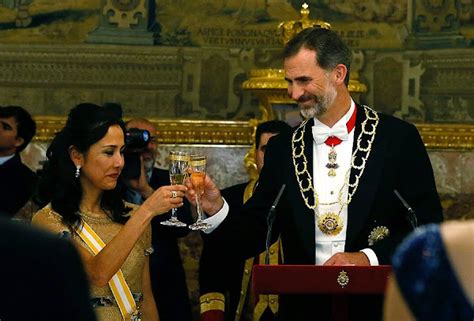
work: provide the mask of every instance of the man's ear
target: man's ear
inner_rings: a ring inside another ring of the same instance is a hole
[[[15,144],[14,145],[17,150],[24,142],[24,138],[19,136],[17,136],[15,140]]]
[[[71,145],[68,149],[69,155],[75,167],[80,166],[82,167],[83,159],[83,155],[75,146]]]
[[[344,81],[348,71],[346,66],[342,64],[338,64],[334,69],[333,71],[335,79],[335,81],[337,85],[344,84]]]

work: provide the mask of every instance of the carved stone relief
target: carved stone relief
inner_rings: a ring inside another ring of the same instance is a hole
[[[463,123],[474,124],[474,96],[472,86],[474,82],[474,49],[467,49],[437,50],[430,50],[379,52],[371,51],[367,52],[366,66],[363,71],[362,75],[369,83],[369,91],[364,99],[378,110],[386,112],[416,123]]]
[[[401,107],[401,95],[399,94],[401,91],[403,70],[403,66],[402,62],[398,61],[391,57],[388,57],[378,61],[374,65],[373,91],[374,93],[374,107],[379,111],[389,114],[395,114]]]

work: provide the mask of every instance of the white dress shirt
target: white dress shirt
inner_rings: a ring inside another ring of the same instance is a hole
[[[0,157],[0,165],[2,165],[11,159],[16,155],[14,154],[11,155],[2,157]]]

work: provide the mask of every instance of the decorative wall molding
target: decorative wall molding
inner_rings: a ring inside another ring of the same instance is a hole
[[[176,48],[158,50],[146,47],[124,47],[101,45],[80,45],[62,46],[40,45],[2,45],[0,49],[0,86],[36,87],[87,88],[93,87],[106,88],[134,88],[145,89],[180,88],[181,84],[182,61],[180,51]]]
[[[253,141],[253,127],[248,121],[210,121],[188,120],[165,120],[149,119],[157,127],[157,139],[159,144],[185,144],[208,145],[252,145]],[[66,117],[54,116],[34,116],[37,126],[37,131],[34,141],[45,142],[50,141],[58,131],[64,127],[66,121]]]
[[[416,124],[417,127],[427,148],[433,150],[437,149],[448,150],[474,150],[474,125],[454,124]]]
[[[240,48],[227,49],[215,48],[148,46],[135,46],[92,44],[57,45],[49,44],[2,44],[0,50],[0,105],[21,105],[35,115],[64,115],[75,105],[85,102],[100,104],[107,102],[116,102],[122,104],[124,115],[166,119],[212,119],[217,120],[258,118],[258,108],[249,93],[243,92],[240,88],[241,82],[246,79],[247,72],[253,65],[253,53]]]
[[[151,119],[157,129],[158,142],[161,144],[181,144],[204,145],[252,145],[254,140],[253,133],[255,121],[208,121],[186,120],[163,120]],[[446,124],[416,124],[417,127],[427,148],[433,150],[474,150],[474,125]],[[35,120],[37,124],[37,134],[34,139],[35,141],[44,142],[50,141],[56,132],[64,126],[66,119],[65,117],[50,116],[36,116]]]

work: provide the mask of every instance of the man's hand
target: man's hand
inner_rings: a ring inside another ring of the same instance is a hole
[[[337,253],[335,254],[331,257],[323,264],[324,266],[337,265],[345,265],[366,266],[370,266],[370,263],[368,257],[362,252],[355,252],[351,253],[347,252],[342,252],[344,253]]]
[[[212,216],[222,209],[224,202],[219,190],[215,184],[210,177],[206,174],[204,182],[204,192],[201,198],[201,205],[203,210],[208,216]],[[193,187],[189,178],[186,182],[186,186],[188,189],[185,195],[189,202],[196,206],[196,192]]]
[[[140,172],[140,176],[136,179],[130,179],[126,181],[126,183],[130,188],[135,190],[139,192],[145,200],[146,199],[154,192],[154,189],[149,185],[144,166],[144,162],[143,161],[142,156],[140,156],[140,168],[141,166]]]

